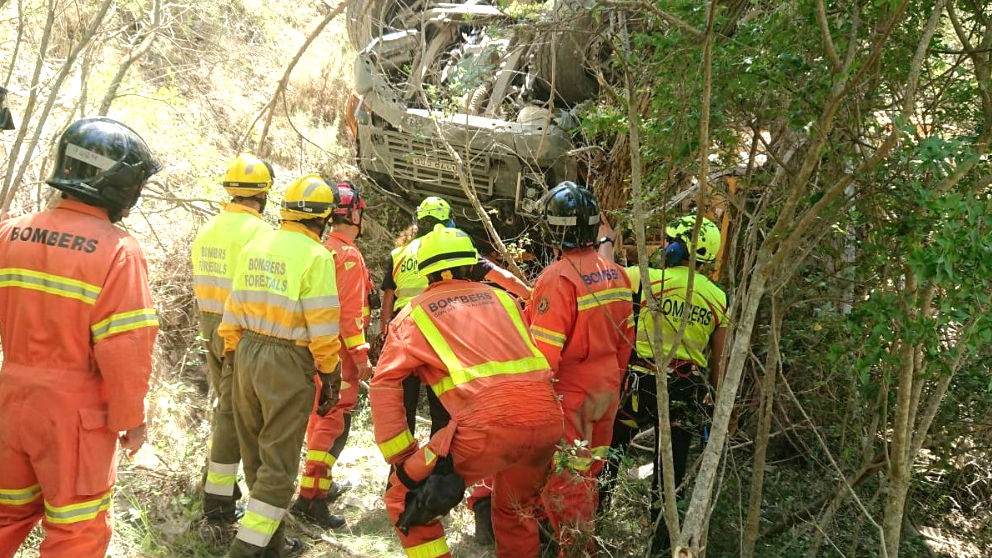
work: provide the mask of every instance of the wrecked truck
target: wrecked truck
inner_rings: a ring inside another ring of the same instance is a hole
[[[365,178],[408,210],[428,195],[440,195],[451,202],[460,226],[482,236],[483,227],[461,184],[457,159],[450,152],[457,153],[469,182],[502,237],[511,239],[533,227],[538,211],[537,202],[547,190],[563,180],[575,180],[580,176],[573,141],[580,124],[578,113],[591,102],[599,89],[594,70],[607,54],[597,34],[596,20],[589,8],[576,1],[494,3],[479,1],[453,2],[365,0],[351,3],[347,13],[349,37],[358,52],[354,65],[355,87],[348,122],[357,140],[358,164]]]

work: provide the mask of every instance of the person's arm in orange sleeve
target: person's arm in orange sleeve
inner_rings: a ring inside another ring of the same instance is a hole
[[[538,348],[544,355],[553,371],[558,372],[564,345],[571,334],[577,314],[577,302],[575,290],[571,282],[560,276],[539,278],[533,293],[533,299],[528,307],[527,315],[529,323],[529,328]]]
[[[411,321],[403,322],[399,321],[388,328],[386,341],[379,359],[376,372],[372,379],[369,392],[375,440],[386,461],[390,464],[401,463],[416,451],[418,445],[407,426],[402,384],[404,380],[424,364],[416,356],[414,351],[410,350],[414,343],[426,343]]]
[[[129,432],[121,442],[127,448],[135,451],[138,447],[129,447],[126,439],[132,429],[143,427],[145,420],[145,398],[148,390],[152,364],[152,352],[158,328],[158,322],[149,291],[146,262],[136,242],[128,236],[121,247],[93,308],[90,328],[96,362],[105,383],[108,402],[107,428],[116,432]]]
[[[597,239],[609,238],[609,241],[598,244],[597,250],[599,255],[611,262],[615,262],[615,253],[617,238],[617,233],[610,224],[603,212],[600,212],[600,224]]]
[[[517,277],[505,269],[496,265],[491,261],[485,258],[480,258],[477,265],[472,268],[471,279],[478,281],[486,280],[493,283],[524,301],[529,301],[531,294],[531,288]]]
[[[329,251],[312,262],[301,282],[300,300],[310,339],[308,347],[315,361],[318,372],[328,374],[334,372],[338,365],[341,342],[339,338],[341,311],[336,279],[334,260]]]
[[[500,267],[493,264],[491,269],[485,274],[485,279],[494,283],[503,289],[513,294],[522,300],[526,301],[530,299],[532,289],[517,277],[508,271]]]
[[[340,330],[345,349],[360,369],[368,362],[369,345],[366,341],[364,330],[364,310],[367,299],[366,287],[367,273],[356,250],[347,249],[334,252],[338,294],[340,301]],[[369,376],[360,370],[359,375],[363,381]]]
[[[243,331],[243,327],[240,321],[236,306],[229,294],[225,304],[225,311],[221,322],[218,327],[218,334],[224,339],[224,350],[225,354],[233,352],[240,341]]]

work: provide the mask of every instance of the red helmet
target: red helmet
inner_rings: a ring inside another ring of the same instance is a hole
[[[357,212],[366,209],[367,205],[361,195],[358,187],[350,182],[343,182],[336,185],[340,201],[333,211],[333,215],[339,216],[343,216],[345,220],[353,224],[358,224],[360,217],[356,215]]]

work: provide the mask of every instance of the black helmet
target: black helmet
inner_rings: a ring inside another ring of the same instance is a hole
[[[91,117],[78,120],[69,126],[60,138],[53,172],[47,183],[53,187],[78,198],[88,204],[116,211],[133,207],[146,180],[162,168],[143,139],[131,128],[115,120],[104,117]]]
[[[591,191],[570,181],[566,181],[557,185],[544,196],[543,211],[546,226],[555,243],[564,248],[580,248],[595,244],[600,218],[599,207],[594,195]]]

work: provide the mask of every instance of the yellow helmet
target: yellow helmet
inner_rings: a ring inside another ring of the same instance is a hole
[[[420,275],[425,276],[448,269],[469,265],[478,264],[479,256],[469,236],[459,229],[438,224],[429,234],[422,236],[416,253]]]
[[[450,226],[455,226],[451,216],[451,208],[449,203],[441,197],[435,196],[430,196],[423,200],[416,209],[416,219],[419,220],[430,217],[441,223],[446,223]]]
[[[223,178],[223,186],[232,197],[251,197],[266,192],[271,188],[274,178],[274,172],[270,164],[250,154],[242,154],[231,161]]]
[[[329,186],[319,174],[309,174],[296,179],[286,190],[283,200],[280,214],[282,220],[295,221],[324,218],[329,216],[339,201],[336,189]]]
[[[715,261],[719,253],[721,242],[721,235],[719,227],[708,218],[703,217],[698,235],[698,242],[695,248],[697,262],[708,263]],[[666,237],[683,242],[687,251],[692,241],[692,233],[696,220],[696,215],[686,215],[665,227],[665,233]],[[685,259],[689,259],[689,253],[679,255]]]

